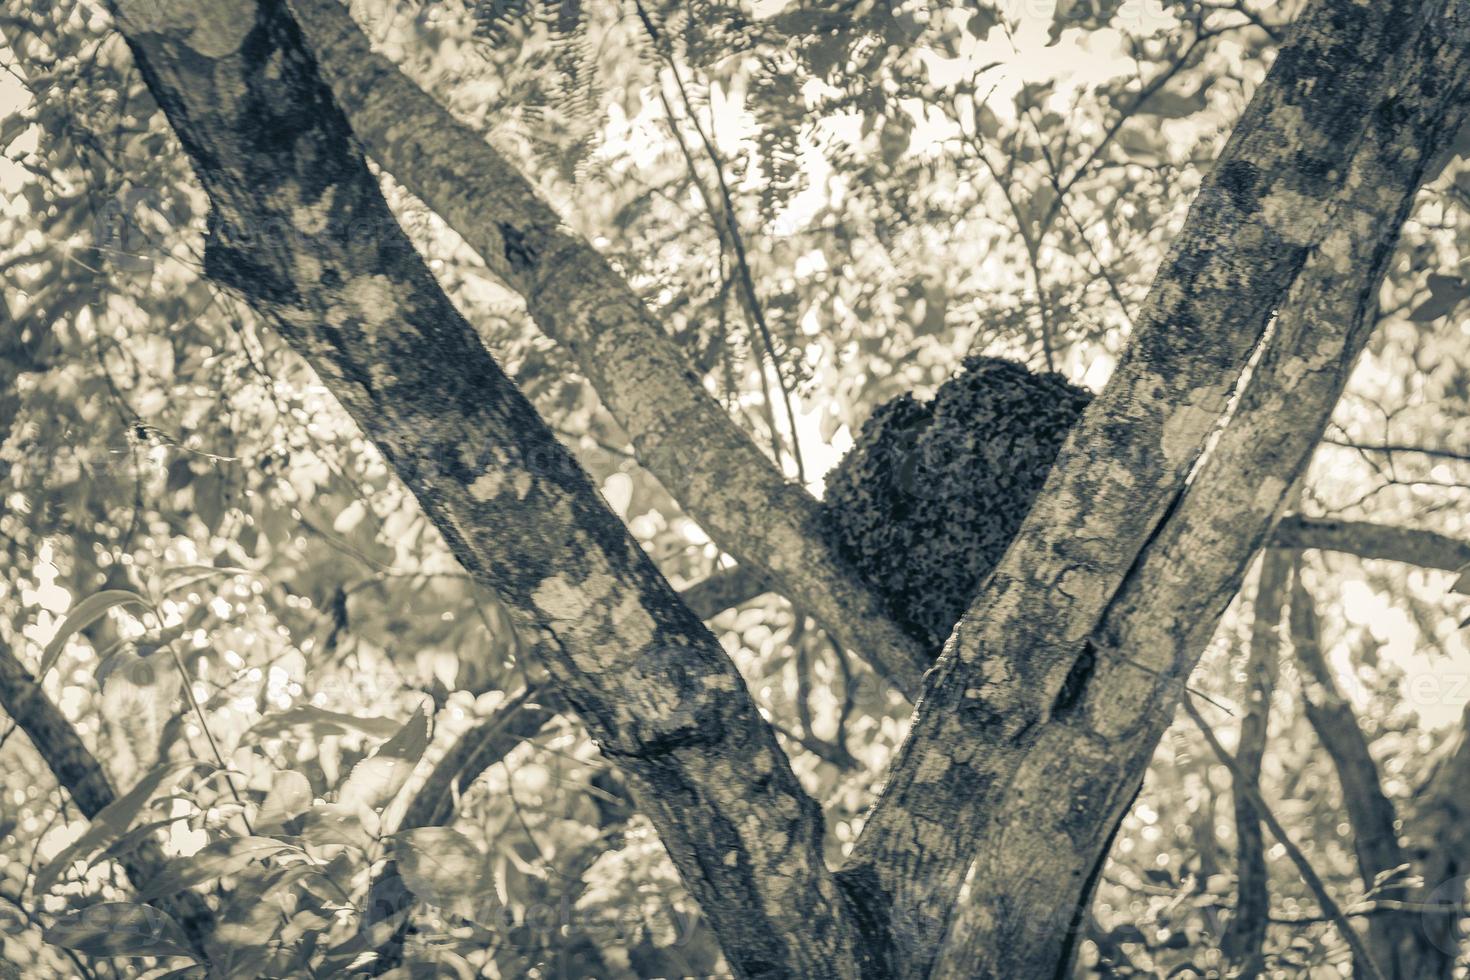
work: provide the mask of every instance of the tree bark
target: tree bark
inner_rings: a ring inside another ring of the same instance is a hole
[[[1265,970],[1264,945],[1269,922],[1269,870],[1266,861],[1261,818],[1251,801],[1251,790],[1259,791],[1259,776],[1267,742],[1272,698],[1275,690],[1281,648],[1280,627],[1291,570],[1290,553],[1276,548],[1263,549],[1257,581],[1246,673],[1246,706],[1235,755],[1241,774],[1232,795],[1237,841],[1237,906],[1221,946],[1236,966],[1236,980],[1252,980]]]
[[[1079,901],[1199,647],[1317,437],[1361,341],[1372,294],[1343,289],[1344,272],[1376,284],[1423,169],[1422,155],[1463,112],[1464,10],[1427,27],[1448,5],[1322,0],[1310,6],[1192,209],[1114,377],[1068,442],[1030,519],[929,675],[913,729],[843,879],[858,906],[850,913],[820,859],[820,820],[718,645],[676,598],[439,291],[396,227],[280,1],[169,5],[167,20],[151,0],[127,0],[123,27],[147,80],[181,137],[214,204],[207,269],[242,292],[303,352],[414,492],[468,570],[502,594],[521,625],[552,644],[548,666],[563,694],[624,771],[741,976],[881,974],[881,949],[892,939],[899,975],[926,974],[966,867],[984,839],[972,884],[972,930],[946,948],[940,973],[969,976],[1048,976],[1067,960],[1067,935],[1025,943],[1022,915],[1062,894]],[[1266,322],[1306,264],[1242,404],[1187,493],[1183,484]],[[502,236],[501,252],[529,269],[549,238]],[[576,267],[551,261],[532,281],[544,292],[565,291]],[[1385,157],[1356,152],[1369,129]],[[1386,77],[1419,85],[1383,98]],[[1348,218],[1323,242],[1334,203]]]
[[[371,46],[338,0],[291,0],[291,5],[356,133],[379,163],[458,232],[500,279],[523,296],[538,328],[570,352],[635,445],[638,459],[719,545],[868,661],[912,700],[935,653],[889,618],[880,597],[852,572],[820,533],[818,504],[802,487],[788,482],[704,388],[684,354],[622,278],[590,244],[569,230],[520,173],[476,132],[461,123]]]
[[[305,357],[414,494],[467,571],[501,595],[518,626],[550,652],[545,665],[562,695],[630,781],[637,799],[718,935],[738,976],[857,976],[866,968],[866,947],[821,856],[821,813],[800,785],[724,650],[673,591],[442,292],[395,222],[282,0],[159,5],[149,0],[119,0],[118,21],[146,82],[179,136],[212,203],[205,271],[237,291]]]
[[[1413,800],[1411,831],[1413,843],[1409,850],[1422,883],[1415,891],[1413,901],[1436,910],[1419,912],[1417,927],[1409,932],[1403,952],[1404,975],[1445,980],[1453,976],[1457,960],[1463,955],[1465,935],[1462,924],[1467,906],[1467,887],[1470,883],[1470,706],[1466,707],[1457,730],[1442,749],[1437,765]]]
[[[1365,892],[1373,888],[1377,876],[1409,863],[1398,838],[1396,809],[1380,785],[1378,769],[1352,707],[1341,694],[1321,648],[1319,626],[1314,602],[1301,577],[1299,559],[1290,602],[1291,639],[1295,656],[1303,669],[1303,706],[1307,717],[1333,762],[1352,836],[1359,874]],[[1414,914],[1388,910],[1370,918],[1368,927],[1370,951],[1379,967],[1390,977],[1408,980],[1417,974],[1405,973],[1399,947],[1418,922]],[[1402,902],[1409,896],[1403,887],[1387,887],[1375,897],[1392,902]]]
[[[1315,445],[1374,321],[1377,288],[1429,159],[1465,119],[1467,14],[1464,4],[1453,4],[1416,23],[1410,52],[1387,74],[1396,86],[1375,104],[1369,141],[1354,157],[1333,232],[1321,245],[1281,306],[1275,330],[1230,423],[1111,609],[1097,638],[1097,660],[1082,694],[1061,725],[1054,724],[1012,784],[977,873],[976,902],[962,911],[965,922],[975,922],[985,902],[1011,901],[1001,915],[975,924],[971,939],[981,951],[1025,950],[1025,910],[1081,910],[1084,896],[1079,884],[1102,859],[1108,831],[1121,816],[1127,799],[1095,788],[1123,784],[1144,771],[1189,673],[1271,516]],[[1027,958],[991,954],[979,975],[1026,975]],[[1006,872],[1025,863],[1037,862],[1020,889],[1007,886]],[[1043,934],[1031,949],[1034,963],[1043,963],[1051,938]]]
[[[1361,341],[1356,302],[1370,299],[1422,171],[1422,160],[1405,174],[1397,154],[1420,148],[1420,102],[1453,114],[1453,103],[1412,90],[1385,99],[1384,82],[1432,73],[1436,93],[1456,81],[1430,54],[1455,62],[1431,41],[1447,33],[1442,4],[1317,2],[1307,8],[1201,191],[1150,295],[1114,377],[1074,429],[1026,523],[929,674],[910,734],[843,876],[894,926],[902,973],[923,975],[971,857],[983,840],[963,918],[946,951],[942,975],[981,977],[1049,976],[1070,945],[1070,927],[1092,869],[1168,718],[1180,683],[1274,517],[1319,434]],[[1273,309],[1281,311],[1266,359],[1258,366],[1240,412],[1182,498],[1183,484]],[[1351,293],[1344,313],[1340,265],[1357,276],[1372,270],[1373,291]],[[1358,148],[1370,126],[1390,157],[1383,167]],[[1286,293],[1310,258],[1312,265],[1293,296]]]
[[[398,830],[447,825],[454,819],[458,796],[467,790],[482,774],[517,748],[522,743],[536,737],[556,716],[569,710],[556,692],[541,688],[526,691],[464,735],[446,752],[416,792],[398,826]],[[732,592],[732,572],[719,572],[681,592],[680,597],[702,620],[708,620],[741,601],[738,588]],[[389,862],[371,886],[366,909],[375,921],[391,917],[407,907],[412,898],[397,873],[395,863]],[[396,951],[390,945],[380,949],[380,965],[395,966],[401,950],[404,929],[395,932]],[[545,660],[544,652],[535,659]]]
[[[1355,555],[1362,558],[1393,561],[1456,573],[1470,563],[1470,543],[1427,530],[1399,527],[1362,521],[1348,521],[1292,515],[1281,519],[1271,543],[1282,548],[1330,550]]]

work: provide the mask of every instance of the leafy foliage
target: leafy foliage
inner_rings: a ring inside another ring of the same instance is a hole
[[[401,930],[408,975],[710,976],[726,969],[657,840],[574,719],[556,718],[488,768],[446,781],[451,827],[402,825],[429,772],[507,705],[534,704],[539,677],[495,599],[461,571],[410,498],[301,361],[199,273],[205,202],[131,63],[96,6],[56,2],[0,17],[19,103],[0,129],[0,641],[39,677],[120,791],[115,806],[82,822],[22,734],[0,741],[1,955],[28,976],[191,972],[176,931],[117,870],[146,840],[169,855],[161,887],[198,886],[218,912],[218,976],[324,976],[364,969]],[[779,429],[770,362],[741,305],[729,225],[740,235],[783,381],[813,413],[799,433],[816,481],[854,431],[853,448],[825,484],[834,531],[915,628],[938,643],[1014,529],[1084,395],[1071,382],[1103,380],[1168,238],[1269,56],[1282,5],[1062,3],[1042,22],[1009,4],[645,3],[656,41],[627,4],[519,2],[392,4],[352,4],[415,77],[506,151],[632,281],[732,412],[764,444]],[[1457,161],[1427,191],[1383,295],[1384,319],[1306,485],[1309,512],[1429,527],[1463,537],[1470,386],[1463,336],[1467,168]],[[1093,976],[1211,975],[1234,896],[1228,777],[1188,731],[1166,738],[1102,877],[1079,969]],[[767,595],[713,621],[826,816],[833,863],[851,847],[878,773],[900,745],[907,706],[784,600]],[[1435,574],[1332,556],[1320,568],[1327,630],[1393,797],[1412,818],[1415,791],[1445,752],[1455,686],[1416,687],[1463,653],[1463,604]],[[585,382],[464,248],[385,175],[393,207],[452,295],[672,582],[688,585],[722,564],[722,555],[643,470]],[[1345,902],[1363,897],[1336,779],[1292,696],[1279,697],[1263,789]],[[1297,880],[1273,860],[1270,966],[1290,975],[1319,975],[1342,951]],[[1241,602],[1191,683],[1224,704],[1239,698]],[[407,900],[374,906],[391,858]],[[731,191],[731,215],[715,197],[717,168]],[[961,420],[992,419],[973,443]]]

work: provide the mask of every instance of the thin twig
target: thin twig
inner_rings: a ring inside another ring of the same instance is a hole
[[[685,107],[685,112],[713,166],[722,201],[723,221],[717,220],[717,231],[727,235],[733,251],[747,308],[775,371],[790,429],[791,452],[796,466],[798,480],[804,485],[806,481],[804,465],[792,400],[776,354],[774,343],[755,286],[743,240],[736,219],[733,198],[724,175],[723,162],[712,140],[696,116],[691,99],[671,52],[640,0],[634,0],[636,11],[655,49],[668,68]],[[660,97],[677,139],[688,160],[689,155],[678,132],[677,120],[661,90]]]
[[[1313,893],[1321,907],[1341,933],[1353,953],[1356,962],[1375,980],[1387,980],[1342,909],[1333,899],[1306,857],[1287,833],[1258,792],[1243,775],[1237,762],[1221,744],[1209,725],[1189,698],[1185,696],[1180,703],[1185,712],[1197,726],[1219,760],[1231,773],[1235,780],[1235,785],[1250,801],[1296,867],[1303,881]]]
[[[970,144],[1000,190],[1014,218],[1029,259],[1029,266],[1037,298],[1038,309],[1041,317],[1041,336],[1044,359],[1048,371],[1055,371],[1054,332],[1050,308],[1044,290],[1039,255],[1041,240],[1050,224],[1050,218],[1045,225],[1037,222],[1037,236],[1033,236],[1013,194],[1008,180],[1002,176],[985,151],[985,145],[977,127],[972,135],[968,136],[966,141]]]

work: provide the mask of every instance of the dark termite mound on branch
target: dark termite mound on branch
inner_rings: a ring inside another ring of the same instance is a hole
[[[966,358],[962,371],[939,388],[931,402],[919,402],[906,392],[879,407],[862,426],[851,449],[827,477],[823,509],[826,534],[853,567],[887,598],[893,617],[938,650],[1016,533],[1044,481],[1069,430],[1093,396],[1056,373],[1034,374],[1017,362],[991,357]]]

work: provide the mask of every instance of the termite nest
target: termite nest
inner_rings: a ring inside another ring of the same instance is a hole
[[[827,477],[823,508],[825,534],[850,564],[886,599],[893,618],[938,650],[1012,540],[1040,490],[1066,436],[1093,396],[1056,373],[1033,373],[1019,362],[975,355],[925,403],[905,392],[877,408],[862,426],[851,449]]]

